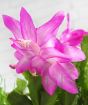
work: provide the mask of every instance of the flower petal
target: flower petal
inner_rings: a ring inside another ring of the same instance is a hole
[[[74,94],[78,93],[78,88],[77,90],[76,84],[74,80],[73,81],[71,77],[70,79],[70,75],[68,74],[66,69],[68,68],[65,68],[61,65],[59,63],[55,63],[57,64],[54,64],[50,67],[49,72],[49,73],[51,77],[59,87],[65,90],[70,93]]]
[[[68,55],[65,55],[59,51],[54,48],[50,47],[51,48],[43,48],[40,53],[40,56],[44,58],[45,59],[54,58],[58,58],[59,62],[61,61],[66,62],[71,60],[66,56]]]
[[[51,47],[55,47],[57,45],[61,46],[59,45],[61,45],[59,40],[57,38],[53,37],[51,38],[44,44],[42,44],[44,45],[40,47],[42,48]]]
[[[15,56],[18,60],[22,60],[21,59],[23,56],[22,52],[18,51],[16,51],[14,55],[15,55]]]
[[[82,52],[81,48],[70,46],[68,45],[64,45],[63,48],[63,53],[70,59],[71,59],[72,62],[85,60],[85,55],[83,51]]]
[[[50,64],[43,59],[39,56],[35,56],[31,61],[31,65],[32,69],[35,69],[37,74],[41,76],[42,76],[42,83],[45,90],[51,95],[53,94],[56,88],[56,85],[53,81],[49,76],[48,73],[48,69],[50,65]]]
[[[42,83],[45,90],[47,91],[49,95],[53,95],[57,87],[56,83],[53,81],[49,75],[48,71],[47,69],[45,73],[44,71],[44,75],[42,77]]]
[[[68,13],[67,15],[67,26],[66,30],[62,33],[60,40],[61,42],[69,45],[74,46],[78,45],[82,42],[83,36],[87,34],[88,33],[83,30],[84,29],[80,29],[72,30],[70,27],[70,17]]]
[[[76,30],[75,30],[71,32],[68,32],[68,30],[66,30],[62,33],[60,41],[63,43],[65,43],[69,45],[74,46],[78,45],[82,42],[83,38],[86,33],[84,30],[80,29]]]
[[[16,20],[9,16],[5,15],[3,15],[3,20],[6,27],[12,32],[16,39],[21,39],[22,37],[20,26],[20,25],[19,21]]]
[[[50,64],[43,59],[41,58],[43,57],[37,56],[36,56],[32,58],[31,63],[31,68],[36,69],[36,73],[40,75],[41,76],[42,76],[44,71],[46,70],[49,65]]]
[[[25,71],[29,70],[30,66],[30,65],[28,57],[24,57],[20,59],[20,60],[17,64],[16,69],[17,73],[23,73]]]
[[[22,8],[20,14],[20,20],[21,28],[24,39],[28,39],[34,41],[36,41],[36,32],[35,34],[36,29],[35,28],[31,17],[24,8]]]
[[[60,11],[61,12],[59,12],[48,22],[38,28],[37,29],[37,43],[40,45],[42,45],[48,41],[49,39],[57,34],[57,30],[62,22],[64,18],[64,13]]]
[[[21,73],[28,70],[29,71],[33,73],[36,71],[33,69],[31,71],[30,67],[31,69],[31,60],[33,56],[31,54],[27,55],[29,54],[25,54],[19,61],[17,64],[16,69],[17,73]]]
[[[71,64],[73,63],[67,62],[65,63],[60,63],[60,64],[64,69],[67,73],[73,80],[78,79],[79,74],[77,68],[76,69],[75,65]]]

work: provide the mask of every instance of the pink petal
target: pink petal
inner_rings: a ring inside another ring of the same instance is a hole
[[[62,33],[61,38],[60,40],[62,40],[60,41],[69,45],[74,46],[79,45],[81,43],[86,32],[84,30],[80,29],[76,30],[75,30],[71,32],[68,32],[68,30],[66,30]]]
[[[53,81],[49,75],[48,71],[47,69],[45,73],[44,71],[44,75],[42,77],[42,83],[44,88],[49,95],[53,95],[57,87],[56,83]]]
[[[31,17],[24,8],[22,8],[20,14],[20,18],[21,28],[24,39],[29,39],[35,41],[36,41],[36,33],[35,32],[36,30],[32,21],[32,18]]]
[[[36,55],[39,55],[40,49],[40,48],[37,43],[36,43],[32,41],[31,40],[29,47],[29,49],[33,51]]]
[[[11,38],[11,39],[13,42],[13,44],[11,46],[17,50],[21,50],[30,51],[37,55],[39,54],[40,48],[37,43],[33,42],[34,41],[29,42],[28,40],[28,42],[24,40],[25,41],[15,40]]]
[[[24,56],[23,56],[17,64],[16,69],[17,73],[22,73],[28,70],[29,71],[33,73],[34,72],[36,71],[30,69],[30,67],[32,56],[26,55]]]
[[[79,74],[77,68],[75,67],[76,66],[69,62],[66,63],[60,63],[60,64],[67,73],[73,80],[78,79]]]
[[[53,18],[43,25],[38,28],[37,31],[37,43],[40,45],[42,45],[48,41],[51,37],[56,36],[57,32],[57,30],[62,22],[64,18],[64,13],[60,11],[60,12],[57,13]]]
[[[68,37],[69,39],[71,29],[70,28],[70,16],[71,15],[67,14],[67,26],[64,32],[63,31],[60,39],[60,40],[62,43],[66,41],[67,41]]]
[[[18,51],[16,51],[14,55],[15,55],[15,56],[18,60],[22,60],[21,59],[23,56],[22,52]]]
[[[16,50],[23,49],[15,40],[12,45],[11,43],[11,47],[15,48]]]
[[[57,45],[61,46],[60,42],[57,38],[53,37],[51,38],[44,44],[42,44],[44,45],[40,47],[42,48],[51,47],[55,47]]]
[[[71,77],[70,79],[70,76],[67,72],[67,67],[65,68],[61,65],[59,63],[57,64],[58,63],[54,64],[50,67],[49,72],[49,73],[51,77],[59,87],[65,90],[70,93],[74,94],[78,93],[78,88],[77,90],[76,84],[74,80],[73,81]]]
[[[83,51],[82,51],[80,47],[72,46],[69,45],[64,43],[63,44],[61,43],[57,40],[55,43],[54,48],[55,46],[55,50],[56,49],[60,52],[65,56],[71,60],[72,62],[76,61],[80,61],[85,60],[85,55]]]
[[[70,17],[68,13],[67,15],[67,26],[66,30],[62,33],[60,40],[61,42],[69,45],[74,46],[79,45],[82,41],[84,35],[88,33],[86,32],[82,29],[71,30],[70,27]]]
[[[61,61],[66,62],[71,60],[66,56],[68,55],[65,55],[59,51],[54,48],[50,48],[52,47],[48,48],[43,48],[40,53],[40,56],[44,58],[45,59],[54,58],[58,58],[59,62]]]
[[[22,39],[22,36],[19,22],[11,17],[9,16],[3,15],[3,20],[6,27],[12,32],[16,39]]]
[[[67,45],[63,45],[63,52],[70,60],[71,58],[71,61],[75,62],[76,61],[80,61],[85,60],[85,56],[84,52],[80,49],[82,48],[79,48]]]
[[[31,63],[31,68],[34,68],[38,74],[42,76],[44,71],[48,68],[49,64],[50,63],[46,62],[43,58],[42,60],[42,57],[38,56],[34,56],[36,57],[32,58]]]
[[[49,76],[48,73],[48,69],[50,65],[50,64],[43,59],[39,56],[35,56],[31,61],[31,68],[37,71],[36,72],[36,73],[41,76],[42,76],[42,83],[45,90],[51,95],[53,94],[56,88],[56,85],[53,81]]]

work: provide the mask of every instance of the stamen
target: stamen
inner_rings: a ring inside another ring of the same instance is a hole
[[[21,47],[28,48],[29,48],[31,41],[32,40],[19,40],[18,43],[19,43]]]

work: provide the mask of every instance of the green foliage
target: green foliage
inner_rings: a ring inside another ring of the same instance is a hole
[[[77,101],[77,103],[72,105],[88,105],[88,36],[85,37],[84,38],[84,39],[81,45],[82,46],[82,50],[83,50],[86,56],[86,60],[81,62],[76,63],[76,67],[78,68],[80,75],[78,81],[77,79],[77,83],[79,88],[79,94],[74,97],[76,97],[75,99],[76,101],[73,102],[75,103]]]
[[[81,84],[85,87],[83,88],[88,91],[88,37],[87,35],[84,39],[82,44],[82,48],[86,56],[86,60],[82,62],[80,66],[80,70],[82,73],[81,74],[83,75],[81,75],[83,78],[83,84]]]
[[[78,81],[77,80],[79,87],[80,91],[79,94],[78,105],[88,105],[88,36],[86,36],[83,41],[81,47],[82,45],[82,50],[83,50],[86,56],[86,60],[79,63],[79,68],[78,68],[80,72],[80,75]]]
[[[13,105],[33,105],[31,99],[30,101],[30,97],[29,99],[28,96],[23,94],[24,89],[27,87],[27,82],[24,80],[17,78],[17,82],[16,80],[17,87],[9,94],[8,95],[7,99],[10,104]]]
[[[1,87],[0,89],[0,105],[10,105],[7,100],[7,95]]]
[[[58,94],[56,91],[53,96],[49,96],[48,93],[47,93],[43,91],[41,94],[41,104],[39,105],[55,105]]]
[[[21,95],[14,91],[9,94],[7,99],[11,105],[32,105],[31,99],[30,101],[26,95]]]
[[[88,59],[88,36],[85,36],[81,45],[82,49],[84,52],[86,56],[86,59]]]
[[[58,95],[58,89],[53,96],[48,95],[43,88],[41,84],[41,78],[38,76],[33,76],[28,72],[26,72],[22,74],[24,75],[24,76],[27,81],[28,81],[29,95],[32,101],[33,105],[55,105]]]
[[[38,92],[38,88],[36,84],[37,77],[32,76],[29,72],[26,72],[23,74],[25,78],[28,82],[29,95],[31,98],[33,105],[39,105],[39,99]]]
[[[17,92],[22,94],[25,89],[27,86],[27,82],[24,80],[17,78],[16,82],[17,86],[15,89],[16,92],[17,90]]]

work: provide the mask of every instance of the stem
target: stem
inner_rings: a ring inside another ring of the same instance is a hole
[[[38,93],[34,79],[34,77],[28,72],[27,72],[23,73],[23,74],[26,79],[27,81],[28,79],[28,83],[29,95],[32,101],[33,105],[39,105],[39,100]]]

